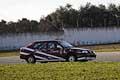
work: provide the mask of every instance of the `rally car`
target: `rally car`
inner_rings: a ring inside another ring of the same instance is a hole
[[[55,61],[67,61],[71,62],[83,60],[94,60],[96,57],[96,55],[94,51],[87,49],[73,47],[71,44],[65,41],[61,40],[53,40],[49,41],[36,41],[30,44],[25,47],[20,48],[20,59],[24,59],[29,63],[36,63],[36,61],[44,62]]]

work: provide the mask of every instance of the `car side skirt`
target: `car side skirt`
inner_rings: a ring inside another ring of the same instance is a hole
[[[80,60],[95,60],[97,58],[95,57],[80,57],[82,58],[77,58],[78,62]]]

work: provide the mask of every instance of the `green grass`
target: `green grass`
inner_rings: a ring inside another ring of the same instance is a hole
[[[19,51],[0,51],[0,57],[5,57],[8,56],[6,57],[11,56],[19,56]]]
[[[4,65],[0,65],[0,80],[120,80],[120,63],[118,62],[103,62],[105,63],[101,62],[75,62],[71,63],[65,62],[57,62],[55,63],[38,64],[11,64],[13,65],[8,64]]]
[[[85,46],[79,46],[81,47],[91,49],[97,52],[113,52],[120,51],[120,44],[107,44],[103,45],[97,45]]]
[[[118,52],[116,51],[120,52],[120,49],[100,49],[98,50],[93,50],[96,52]]]

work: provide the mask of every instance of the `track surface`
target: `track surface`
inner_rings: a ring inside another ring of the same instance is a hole
[[[93,61],[102,62],[120,62],[120,52],[99,52],[101,53],[96,53],[97,56],[95,61],[94,59]],[[20,59],[19,56],[14,56],[10,57],[0,57],[0,64],[14,64],[27,63],[25,61]]]

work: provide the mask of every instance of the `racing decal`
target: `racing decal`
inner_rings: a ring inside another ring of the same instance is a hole
[[[47,55],[42,54],[38,53],[34,53],[35,56],[38,56],[43,57],[50,60],[51,59],[58,59],[56,58],[47,56]]]
[[[41,60],[48,60],[48,59],[38,56],[35,55],[34,57]]]
[[[60,60],[65,61],[65,59],[64,58],[52,55],[39,51],[35,51],[32,49],[23,47],[21,50],[20,54],[27,55],[34,54],[34,55],[36,59],[45,60]]]
[[[86,60],[86,57],[80,57],[82,58],[77,58],[77,60]]]
[[[23,52],[27,54],[31,54],[34,53],[34,52],[27,50],[24,49],[23,51],[22,49],[20,54]]]
[[[51,60],[38,56],[35,55],[35,57],[37,60],[38,61],[61,61],[57,59],[51,59]]]
[[[43,55],[43,57],[45,57],[49,59],[56,59],[65,61],[65,59],[61,57],[56,56],[44,53],[45,52],[36,51],[37,54]]]
[[[21,52],[20,53],[20,54],[25,55],[29,55],[29,53]]]
[[[21,48],[20,54],[27,55],[35,53],[34,52],[34,50],[28,48],[22,47],[24,48]]]
[[[29,48],[23,47],[23,48],[20,49],[23,50],[21,49],[25,50],[23,49],[33,52],[34,50]]]
[[[94,57],[82,57],[80,58],[76,59],[78,60],[93,60],[97,58]]]

